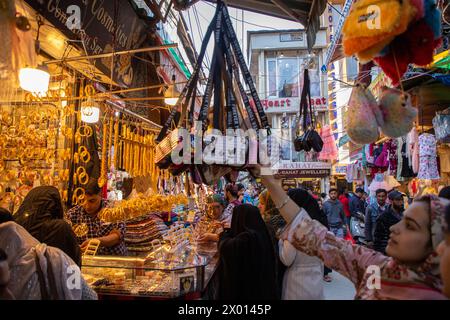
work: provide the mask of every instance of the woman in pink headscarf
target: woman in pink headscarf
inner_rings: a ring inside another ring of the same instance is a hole
[[[390,240],[386,249],[388,256],[363,246],[357,245],[336,237],[317,221],[312,220],[306,211],[300,208],[286,194],[279,183],[273,176],[266,175],[261,177],[263,182],[272,194],[272,198],[283,217],[289,224],[282,237],[287,240],[298,250],[312,256],[317,256],[329,267],[337,271],[352,281],[356,289],[355,299],[379,300],[384,299],[446,299],[441,291],[443,286],[439,270],[440,259],[436,251],[438,246],[444,238],[444,208],[450,201],[434,196],[425,196],[417,199],[405,210],[403,219],[391,228]]]

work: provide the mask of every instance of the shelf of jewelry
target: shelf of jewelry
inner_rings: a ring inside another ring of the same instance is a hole
[[[149,253],[138,257],[94,256],[84,256],[82,270],[83,275],[87,281],[99,294],[151,297],[174,298],[192,292],[201,292],[204,288],[205,278],[205,268],[210,261],[209,257],[198,255],[194,249],[188,244],[183,245],[177,244],[177,247],[172,247],[172,242],[153,240],[152,245],[153,250]]]

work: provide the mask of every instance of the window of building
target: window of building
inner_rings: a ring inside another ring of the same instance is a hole
[[[263,97],[276,98],[295,97],[299,97],[303,86],[303,76],[304,68],[308,66],[311,85],[311,96],[316,97],[321,96],[320,74],[317,66],[319,65],[318,56],[310,57],[306,57],[307,53],[294,55],[282,54],[277,55],[274,53],[272,54],[268,53],[266,60],[266,73],[267,77],[266,86],[266,93],[261,95]]]

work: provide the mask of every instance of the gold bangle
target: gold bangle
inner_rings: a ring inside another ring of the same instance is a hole
[[[83,125],[78,128],[77,133],[82,137],[91,137],[93,133],[93,131],[91,127],[86,125]]]
[[[78,149],[79,159],[85,163],[87,163],[91,160],[91,156],[86,147],[84,146],[80,146]]]
[[[86,87],[85,85],[84,91],[85,95],[89,97],[90,97],[96,94],[94,93],[96,92],[93,86],[91,85],[87,85]]]

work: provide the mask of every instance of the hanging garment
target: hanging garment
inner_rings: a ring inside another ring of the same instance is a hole
[[[373,164],[374,162],[374,148],[375,144],[374,143],[370,143],[372,144],[367,145],[366,152],[366,157],[367,161],[369,164]]]
[[[380,154],[376,159],[374,164],[378,167],[381,168],[387,168],[389,164],[388,159],[388,151],[387,147],[388,147],[387,143],[384,143]]]
[[[369,187],[369,191],[374,192],[378,189],[384,189],[388,191],[390,187],[390,186],[383,173],[376,173],[374,178]]]
[[[364,182],[364,170],[363,163],[359,161],[358,160],[355,164],[354,169],[354,181],[362,183]]]
[[[424,179],[435,180],[440,178],[438,170],[436,154],[436,140],[434,135],[426,133],[419,136],[419,168],[418,179]]]
[[[411,198],[415,198],[418,194],[420,190],[419,187],[419,181],[417,178],[413,178],[408,184],[409,197]]]
[[[325,125],[321,130],[321,134],[320,134],[324,144],[322,150],[319,154],[318,159],[321,160],[336,160],[338,157],[338,151],[334,137],[334,136],[329,125]]]
[[[391,139],[386,142],[388,154],[388,170],[390,174],[391,175],[395,177],[397,173],[397,165],[398,161],[397,154],[397,140]]]
[[[406,152],[407,145],[406,141],[406,137],[402,137],[402,144],[401,151],[402,161],[402,165],[401,176],[404,178],[408,178],[415,177],[415,175],[413,171]]]
[[[346,173],[346,179],[348,183],[352,183],[353,181],[353,166],[354,165],[350,164],[348,166],[347,164]]]
[[[400,181],[404,181],[404,179],[401,174],[402,173],[403,165],[403,159],[401,151],[402,149],[404,137],[401,137],[397,138],[397,161],[398,159],[397,168],[397,180]]]
[[[419,150],[418,137],[418,133],[415,127],[413,127],[413,128],[410,132],[407,137],[407,154],[409,162],[411,165],[414,173],[417,174],[419,169]]]

